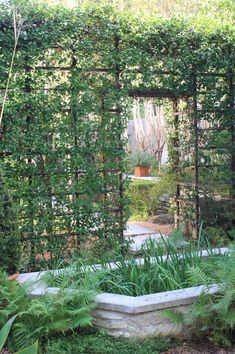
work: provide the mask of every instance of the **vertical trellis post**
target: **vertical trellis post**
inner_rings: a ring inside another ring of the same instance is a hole
[[[174,155],[173,168],[176,175],[177,180],[176,191],[176,209],[175,226],[179,228],[180,218],[180,200],[179,202],[180,194],[180,185],[179,181],[180,173],[180,166],[179,145],[179,116],[178,101],[177,97],[172,100],[173,104],[173,113],[174,117],[173,117],[174,137],[172,143],[172,144],[174,151]]]
[[[123,230],[124,232],[124,223],[123,202],[124,189],[123,184],[123,174],[122,170],[119,170],[119,197],[120,201],[119,208],[119,231],[120,241],[124,240]],[[119,37],[116,33],[114,36],[114,45],[116,62],[115,65],[115,88],[119,93],[121,87],[120,83],[120,79],[121,71],[120,66],[117,60],[120,47],[119,49],[120,41]],[[119,121],[120,127],[118,136],[119,144],[119,149],[122,149],[121,142],[122,137],[121,136],[122,127],[121,118],[121,109],[120,104],[117,103],[116,108],[117,114],[117,118]],[[118,161],[120,161],[120,157],[118,157]]]
[[[75,55],[75,51],[72,49],[72,58],[70,74],[71,76],[71,103],[70,107],[71,111],[72,124],[73,128],[74,146],[77,154],[78,150],[78,145],[77,126],[78,122],[77,115],[77,108],[76,110],[77,104],[77,91],[75,87],[74,86],[74,71],[76,68],[77,64],[77,60]],[[78,179],[79,179],[78,167],[76,164],[74,174],[74,179],[76,186],[76,190],[77,190]],[[75,238],[76,242],[76,247],[79,247],[80,243],[79,235],[76,229],[76,234]],[[73,193],[73,201],[77,200],[79,196],[77,192]],[[77,229],[79,228],[79,218],[76,218],[74,222]]]
[[[31,198],[28,199],[29,207],[29,212],[30,234],[30,260],[31,266],[35,267],[36,261],[36,253],[34,229],[34,221],[33,204]],[[25,65],[24,69],[25,71],[24,92],[26,93],[26,97],[30,95],[32,91],[30,83],[30,73],[31,69],[29,65],[28,64],[28,55],[26,55],[25,58]],[[30,113],[32,107],[31,103],[27,102],[26,106],[26,110],[27,114],[26,119],[27,126],[26,131],[26,135],[29,133],[31,124],[32,124],[33,118],[31,114]],[[32,175],[28,175],[28,179],[29,191],[32,191],[32,187],[33,183],[32,179]],[[29,156],[27,160],[28,165],[32,164],[32,160],[30,156]],[[26,242],[28,241],[28,237],[26,235]],[[30,153],[31,151],[32,150],[27,151]]]
[[[107,171],[105,166],[106,160],[105,154],[103,152],[102,157],[102,171],[104,183],[104,187],[103,196],[104,206],[105,212],[107,215],[108,211],[108,205],[107,182]],[[104,114],[105,112],[105,95],[103,91],[100,98],[101,112],[101,114]],[[108,235],[107,228],[108,223],[107,222],[107,216],[105,216],[104,221],[104,230],[103,230],[105,238],[107,239]],[[103,117],[101,116],[101,126],[103,126]]]
[[[233,115],[235,114],[234,110],[235,104],[235,96],[234,75],[232,69],[231,71],[232,66],[231,62],[231,66],[228,71],[227,75],[228,79],[229,109],[230,130],[231,142],[231,163],[230,167],[231,173],[231,183],[230,194],[232,199],[235,200],[235,119]],[[232,53],[231,46],[228,47],[228,51],[230,62]]]
[[[195,203],[194,207],[195,211],[194,216],[195,221],[193,223],[193,238],[197,238],[198,237],[199,229],[199,216],[200,218],[199,211],[199,155],[198,146],[199,142],[198,129],[197,98],[197,76],[195,70],[192,74],[192,78],[193,100],[193,120],[192,125],[193,123],[194,143],[194,182],[193,180],[194,188],[194,197]]]

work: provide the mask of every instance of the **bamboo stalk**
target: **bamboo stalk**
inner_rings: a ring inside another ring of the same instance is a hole
[[[15,59],[17,47],[18,42],[22,27],[24,21],[22,20],[17,22],[17,10],[16,7],[13,11],[13,18],[14,38],[14,46],[12,54],[10,66],[8,74],[7,83],[5,89],[2,106],[1,108],[0,115],[0,126],[1,126],[3,118],[5,106],[6,105],[7,95],[9,90],[10,82],[12,75],[13,67]]]

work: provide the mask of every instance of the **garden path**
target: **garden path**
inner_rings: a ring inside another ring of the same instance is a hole
[[[128,239],[132,241],[130,245],[130,250],[133,252],[138,252],[141,248],[144,243],[149,239],[159,240],[161,237],[161,233],[160,232],[156,232],[156,225],[152,224],[153,223],[142,222],[138,222],[132,221],[134,222],[128,222],[127,224],[127,228],[124,233],[126,239]],[[162,235],[165,236],[163,233]]]

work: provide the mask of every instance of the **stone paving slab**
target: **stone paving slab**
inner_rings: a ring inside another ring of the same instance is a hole
[[[154,234],[155,232],[151,229],[147,227],[139,225],[139,223],[129,222],[128,221],[126,230],[124,231],[124,235],[126,236],[141,235],[146,234],[146,235],[150,234]]]
[[[139,223],[135,223],[131,222],[127,224],[127,228],[124,233],[124,235],[126,239],[131,241],[130,248],[131,252],[138,252],[147,240],[151,239],[153,240],[157,240],[161,239],[162,236],[165,237],[159,233],[154,232],[153,230],[144,226],[139,225]]]
[[[151,233],[153,234],[146,234],[134,236],[128,236],[127,239],[131,241],[129,248],[131,252],[137,252],[141,250],[141,249],[144,245],[149,239],[159,241],[163,235],[159,234]]]

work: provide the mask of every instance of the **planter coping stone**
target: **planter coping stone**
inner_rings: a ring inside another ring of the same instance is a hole
[[[166,308],[173,308],[179,306],[192,304],[197,297],[203,292],[210,294],[216,294],[219,290],[219,286],[215,284],[208,287],[204,286],[200,286],[170,291],[135,297],[123,295],[107,293],[102,293],[97,295],[95,299],[97,305],[97,309],[133,314],[138,314],[158,310],[162,310]],[[32,297],[38,297],[42,296],[46,294],[54,294],[58,293],[60,289],[55,287],[39,286],[29,291],[29,295]],[[73,291],[68,288],[67,291]]]
[[[32,282],[39,282],[42,276],[49,272],[53,272],[54,275],[60,274],[65,270],[63,269],[54,269],[56,270],[41,271],[37,272],[21,273],[17,278],[18,284],[22,284],[27,281]],[[215,248],[211,250],[211,253],[224,255],[228,252],[228,248],[226,247],[222,247],[224,248]],[[101,264],[97,264],[90,266],[86,267],[86,270],[93,271],[98,269],[101,268]],[[119,262],[111,262],[106,266],[111,269],[116,269],[118,268]],[[200,253],[202,257],[207,257],[210,253],[206,250],[202,250],[198,252]],[[144,265],[144,260],[145,259],[141,258],[140,259],[136,259],[136,263],[140,266]],[[155,261],[156,257],[150,257],[151,263]],[[171,259],[167,255],[162,257],[164,261],[167,258]],[[81,272],[83,270],[82,266],[81,268]]]

